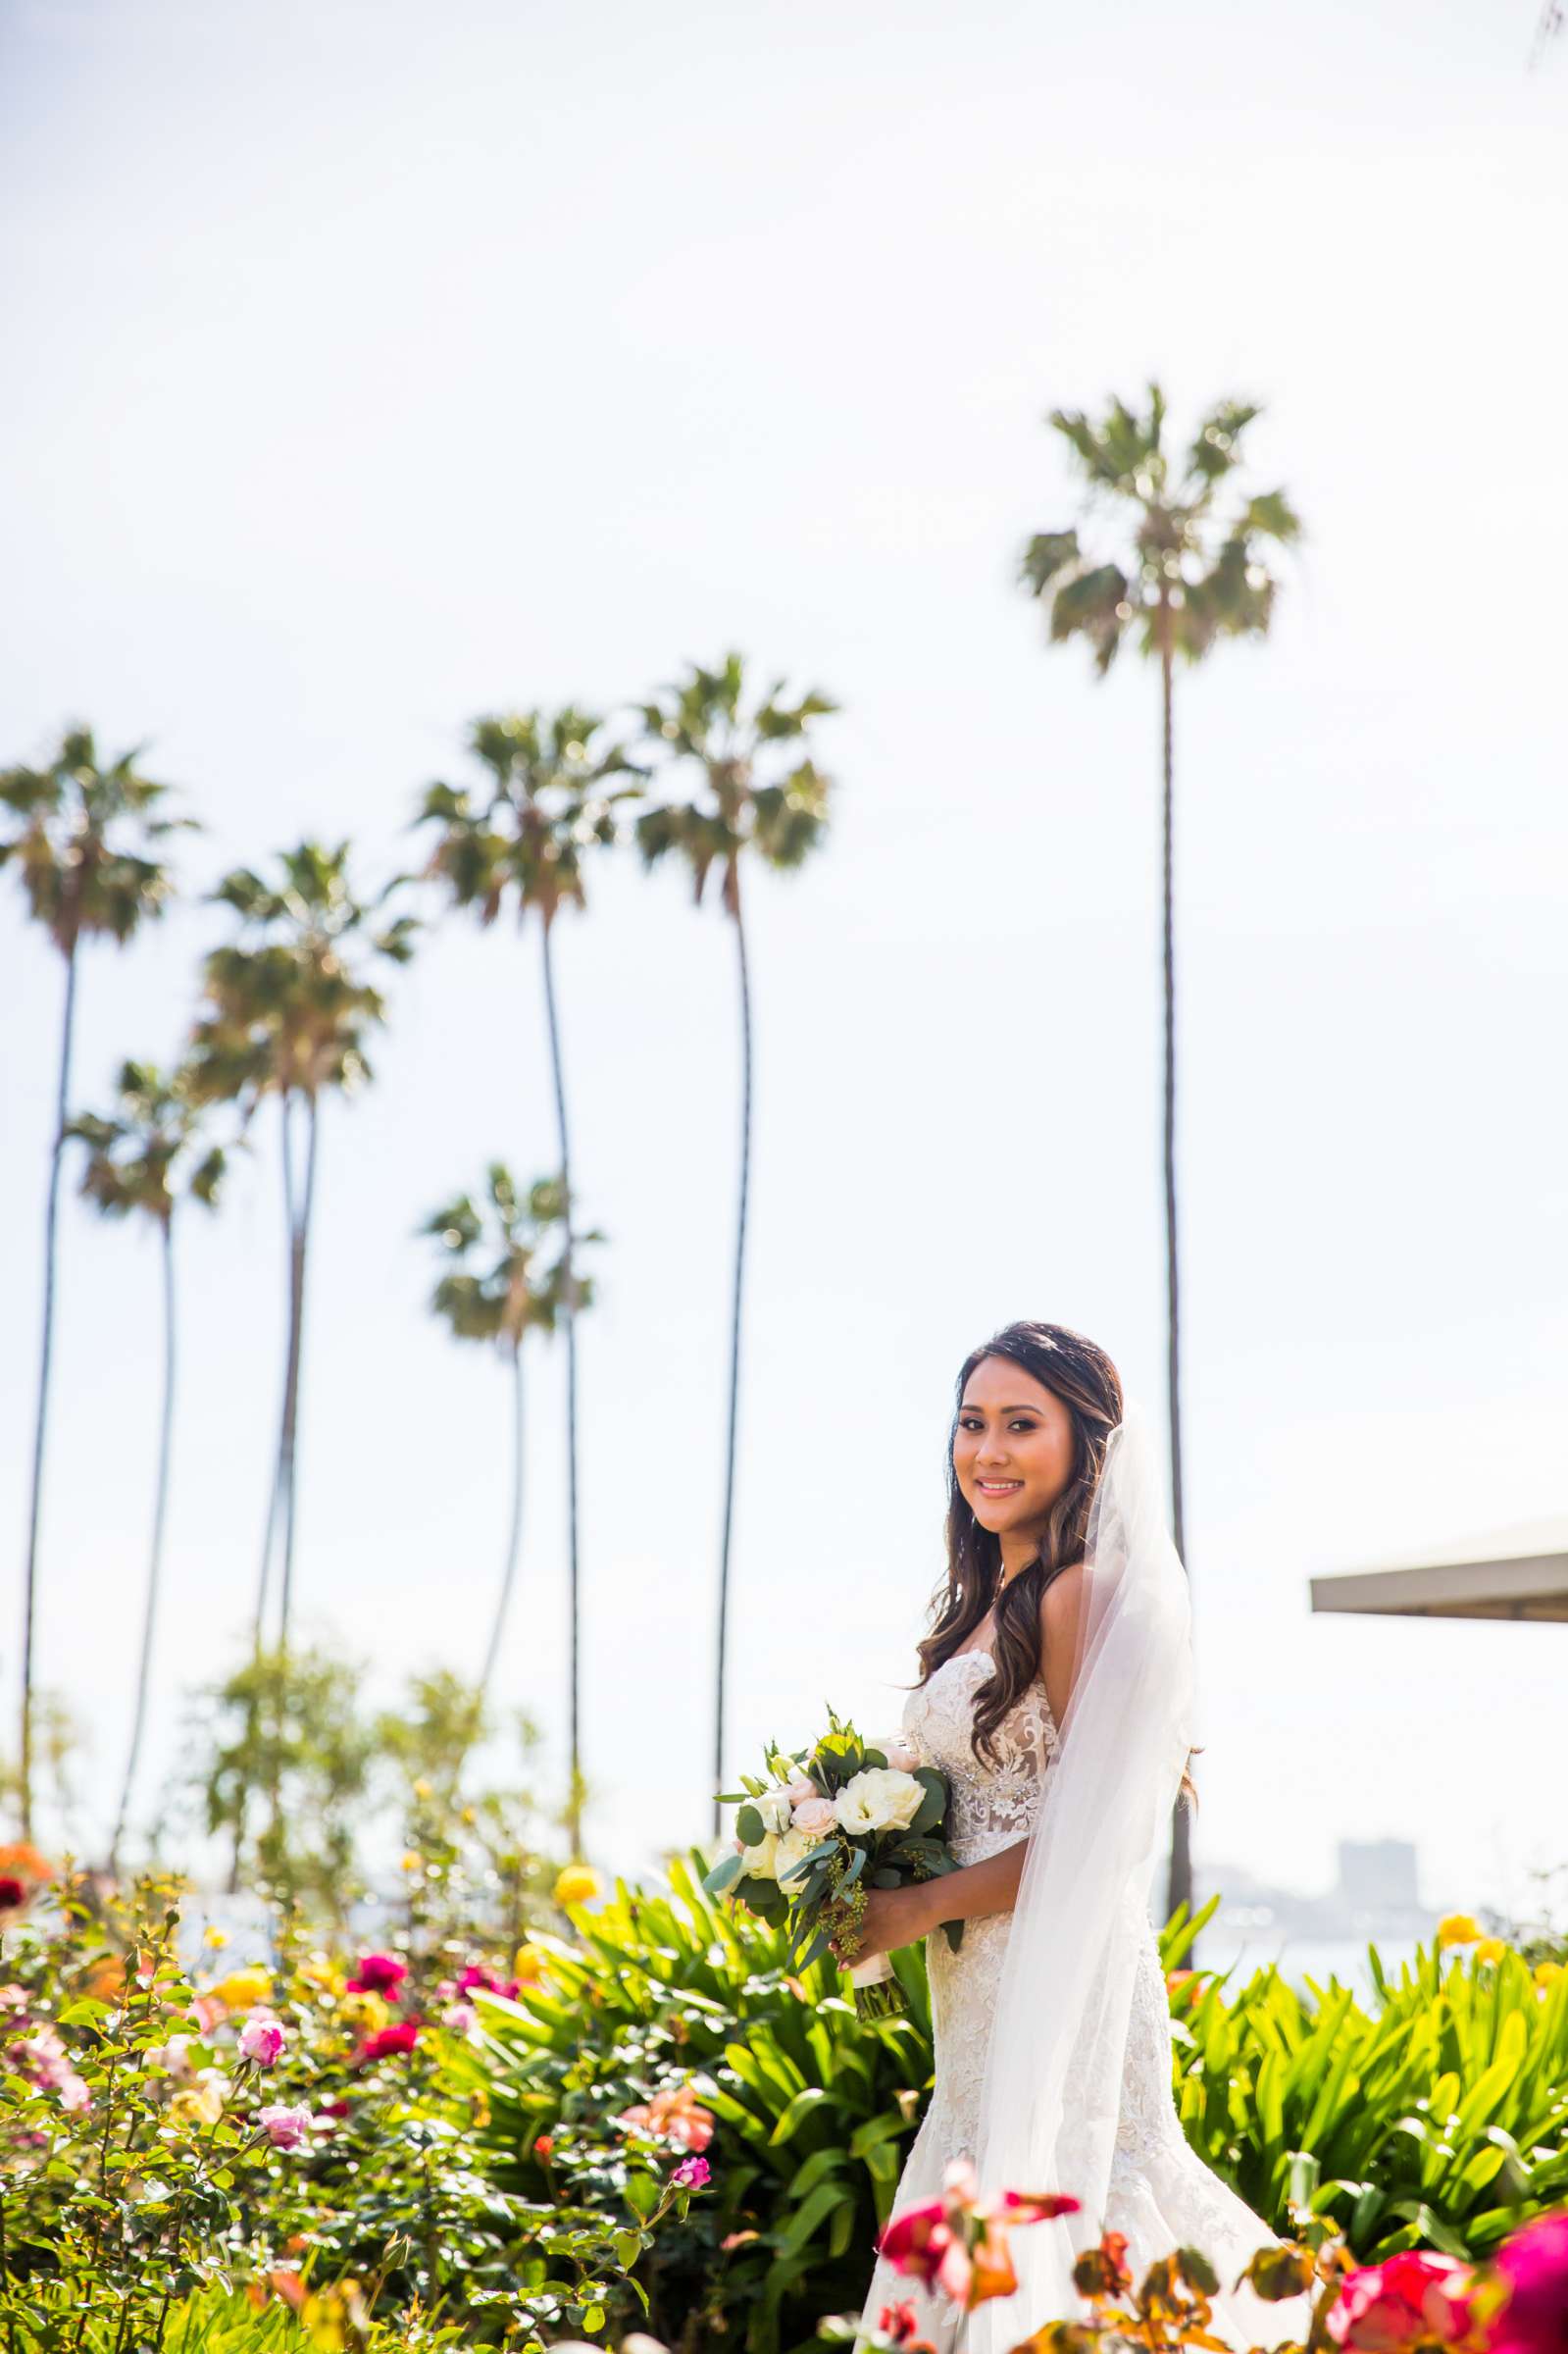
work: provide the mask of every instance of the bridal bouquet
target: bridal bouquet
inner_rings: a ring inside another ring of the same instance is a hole
[[[710,1895],[729,1894],[761,1919],[785,1923],[796,1968],[803,1969],[827,1951],[831,1937],[852,1952],[869,1888],[888,1889],[943,1875],[958,1867],[942,1833],[950,1801],[946,1778],[895,1740],[871,1746],[829,1709],[830,1730],[807,1751],[767,1753],[765,1779],[742,1776],[742,1791],[721,1794],[721,1803],[737,1805],[733,1850],[707,1874],[704,1885]],[[885,1953],[850,1970],[857,2011],[862,2018],[885,2017],[903,2009],[903,1995]],[[962,1921],[941,1924],[954,1951],[962,1938]]]

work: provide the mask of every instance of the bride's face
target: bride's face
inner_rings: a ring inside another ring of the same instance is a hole
[[[1043,1530],[1048,1511],[1071,1481],[1074,1453],[1073,1423],[1062,1401],[1009,1358],[984,1357],[966,1383],[953,1440],[953,1462],[959,1489],[981,1525],[997,1536],[1032,1537]]]

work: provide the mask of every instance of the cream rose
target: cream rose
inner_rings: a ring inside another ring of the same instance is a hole
[[[926,1795],[922,1786],[910,1773],[889,1767],[868,1767],[853,1776],[837,1794],[835,1803],[837,1822],[853,1836],[891,1828],[906,1829],[913,1820]]]
[[[813,1787],[810,1797],[794,1808],[789,1830],[802,1833],[815,1842],[832,1834],[837,1820],[834,1801],[821,1795]]]
[[[777,1854],[780,1842],[777,1832],[768,1831],[761,1842],[742,1850],[745,1875],[766,1879],[777,1879]]]
[[[782,1833],[787,1829],[790,1819],[790,1801],[784,1790],[773,1790],[765,1793],[751,1802],[762,1819],[765,1830],[770,1833]]]
[[[783,1882],[793,1867],[797,1866],[818,1842],[803,1830],[793,1827],[778,1838],[775,1859],[775,1875]],[[795,1883],[787,1882],[788,1887],[798,1894]]]

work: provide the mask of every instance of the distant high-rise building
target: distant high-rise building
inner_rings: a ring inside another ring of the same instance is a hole
[[[1363,1842],[1343,1840],[1339,1843],[1340,1894],[1355,1909],[1372,1911],[1419,1908],[1417,1849],[1412,1842],[1395,1839]]]

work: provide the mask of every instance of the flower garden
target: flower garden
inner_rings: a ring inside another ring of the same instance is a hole
[[[1072,2185],[979,2185],[956,2169],[942,2201],[894,2218],[891,2194],[931,2078],[929,2013],[919,1953],[896,1957],[904,2009],[862,2018],[829,1958],[793,1969],[784,1929],[703,1890],[704,1858],[672,1859],[664,1885],[606,1889],[580,1864],[533,1884],[523,1937],[509,1950],[465,1932],[455,1868],[445,1850],[415,1857],[403,1919],[375,1950],[340,1949],[295,1905],[279,1906],[265,1952],[211,1934],[192,1968],[180,1957],[178,1889],[150,1879],[125,1895],[19,1844],[0,1852],[3,2143],[0,2160],[0,2328],[12,2349],[508,2347],[578,2343],[769,2353],[849,2338],[879,2233],[912,2277],[969,2307],[1010,2286],[1009,2235],[1071,2200]],[[1561,1954],[1490,1937],[1460,1918],[1395,1975],[1377,1965],[1371,2002],[1338,1984],[1295,1990],[1272,1968],[1227,1982],[1190,1961],[1200,1917],[1164,1934],[1181,2113],[1193,2146],[1287,2237],[1248,2276],[1265,2298],[1313,2290],[1312,2342],[1379,2353],[1419,2344],[1532,2354],[1568,2347],[1568,1976]],[[1112,2234],[1080,2261],[1081,2312],[1037,2317],[1040,2354],[1088,2354],[1093,2344],[1209,2345],[1213,2275],[1201,2250],[1180,2250],[1138,2282]],[[913,2308],[890,2306],[870,2337],[876,2349],[916,2343]]]

